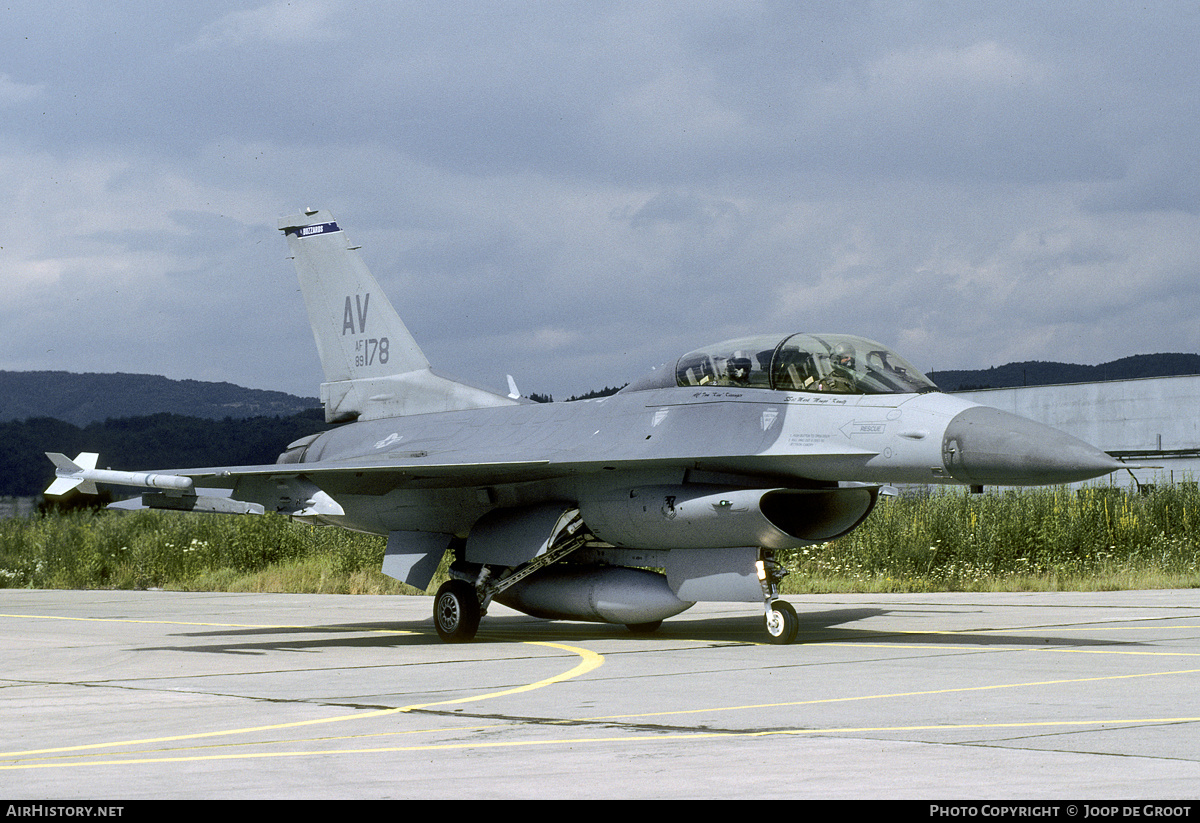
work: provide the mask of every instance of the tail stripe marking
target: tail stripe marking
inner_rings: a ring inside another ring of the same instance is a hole
[[[285,235],[294,235],[298,237],[306,237],[320,234],[337,232],[342,231],[335,221],[304,226],[299,226],[289,227],[285,229]]]

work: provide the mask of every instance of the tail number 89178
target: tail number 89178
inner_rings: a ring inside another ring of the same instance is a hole
[[[377,339],[373,338],[356,341],[355,366],[373,366],[375,363],[386,364],[389,358],[389,339],[385,337]]]

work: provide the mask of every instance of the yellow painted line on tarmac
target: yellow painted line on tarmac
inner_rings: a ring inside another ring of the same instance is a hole
[[[1082,654],[1179,657],[1200,657],[1200,652],[1184,651],[1148,651],[1124,648],[1112,649],[1091,649],[1051,646],[1012,645],[983,647],[976,645],[878,643],[856,642],[810,642],[801,645],[814,647],[876,648],[880,649],[940,651],[971,651],[979,653],[1003,653],[1026,652],[1066,654]]]
[[[486,741],[295,751],[253,752],[159,757],[125,758],[66,763],[35,763],[0,766],[0,770],[118,765],[137,765],[161,763],[363,754],[560,746],[577,747],[584,744],[638,743],[672,741],[692,741],[716,738],[728,739],[779,736],[814,736],[898,732],[957,731],[998,729],[1077,728],[1111,727],[1135,725],[1159,725],[1200,722],[1200,717],[1174,717],[1170,718],[1143,718],[1012,723],[941,724],[902,726],[877,726],[789,729],[746,732],[711,732],[657,733],[535,740]]]
[[[137,755],[166,756],[171,752],[235,749],[244,751],[246,747],[310,744],[319,743],[332,744],[338,741],[363,740],[371,738],[408,737],[415,735],[442,735],[452,733],[476,732],[502,728],[511,728],[512,724],[497,722],[470,726],[453,726],[368,732],[357,734],[310,736],[302,738],[283,738],[207,743],[169,747],[158,747],[118,752],[113,755],[127,758]],[[63,765],[88,765],[96,761],[78,762],[82,759],[98,756],[91,752],[84,751],[29,758],[37,762],[28,765],[58,765],[54,761],[59,761]],[[0,770],[7,768],[19,768],[22,764],[14,764],[7,766],[0,765]]]
[[[375,717],[441,705],[461,704],[530,690],[578,676],[601,665],[604,658],[592,652],[554,643],[535,643],[581,654],[582,660],[573,669],[544,680],[498,692],[334,718],[164,738],[1,754],[8,759],[57,753],[57,759],[36,758],[35,762],[0,765],[0,770],[99,765],[125,765],[153,763],[345,754],[356,754],[533,746],[644,742],[668,740],[694,740],[718,737],[761,737],[775,735],[811,735],[988,729],[1084,728],[1146,724],[1200,723],[1200,717],[1149,718],[887,726],[787,729],[747,732],[708,732],[656,733],[575,738],[565,737],[543,740],[486,741],[265,752],[233,752],[164,756],[161,751],[134,758],[125,753],[107,759],[82,762],[74,758],[89,757],[96,749],[113,746],[172,742]],[[983,686],[904,692],[675,711],[579,718],[567,722],[591,722],[705,713],[894,698],[1164,676],[1197,674],[1199,669],[1136,674],[1021,682]],[[311,739],[307,742],[357,739],[392,735],[457,733],[499,726],[494,725],[413,730]],[[285,743],[293,745],[303,741],[277,740],[203,746],[210,749],[236,745],[274,745]]]
[[[0,618],[19,618],[24,619],[116,623],[149,624],[217,628],[260,629],[286,629],[307,630],[313,633],[326,633],[331,631],[346,632],[368,632],[373,633],[414,635],[420,632],[408,630],[396,630],[361,627],[316,628],[310,625],[260,624],[249,624],[167,620],[161,619],[78,617],[51,615],[10,614],[0,614]]]
[[[0,753],[1,758],[32,762],[3,764],[0,770],[281,757],[301,757],[336,754],[357,754],[601,743],[627,743],[714,738],[814,735],[988,729],[1084,728],[1146,724],[1200,723],[1200,717],[1049,721],[760,730],[751,732],[696,732],[638,734],[539,740],[482,741],[297,751],[237,752],[163,756],[163,750],[147,752],[145,757],[130,757],[134,752],[115,753],[109,759],[80,761],[76,758],[94,757],[99,749],[197,740],[374,718],[435,707],[475,702],[526,692],[578,677],[603,665],[604,656],[587,649],[549,642],[523,641],[527,644],[562,650],[580,656],[580,662],[568,671],[535,682],[495,692],[335,717],[191,734],[75,746]],[[1181,670],[1023,682],[842,697],[581,718],[564,718],[563,723],[610,721],[624,719],[675,716],[1010,689],[1197,674],[1200,669]],[[311,738],[306,741],[286,740],[215,743],[177,749],[213,749],[231,746],[290,744],[395,735],[446,733],[498,727],[494,725],[413,730]],[[940,650],[958,649],[985,653],[1034,651],[1043,652],[1195,657],[1198,653],[1137,651],[1125,649],[1078,649],[1019,646],[985,649],[972,645],[935,647]],[[329,631],[308,626],[286,626],[104,618],[79,618],[32,615],[0,615],[4,617],[272,629],[287,628]],[[1037,627],[1026,629],[970,629],[959,632],[896,632],[902,636],[974,634],[1026,631],[1067,631],[1062,627]],[[907,646],[890,643],[815,643],[808,645],[825,646],[931,649],[927,644]],[[338,627],[338,631],[390,632],[378,629]],[[1193,629],[1197,626],[1158,626],[1146,626],[1158,630],[1166,628]],[[1096,631],[1100,627],[1077,627],[1075,631]],[[1104,627],[1104,630],[1128,630],[1132,627]],[[416,634],[420,632],[397,631],[389,633]]]
[[[1063,625],[1050,624],[1038,626],[986,629],[970,630],[970,629],[947,633],[1006,633],[1029,632],[1046,632],[1050,631],[1059,632],[1094,631],[1098,632],[1121,631],[1146,631],[1167,629],[1196,631],[1200,627],[1200,623],[1173,625],[1160,624],[1156,622],[1159,618],[1147,618],[1128,621],[1139,625],[1117,625],[1123,621],[1115,621],[1115,623]]]
[[[604,657],[598,653],[590,650],[558,643],[539,641],[522,641],[527,645],[535,645],[558,649],[579,655],[581,660],[577,665],[567,672],[533,683],[501,691],[475,696],[408,706],[401,709],[384,710],[379,714],[388,714],[403,711],[411,711],[436,706],[461,704],[511,695],[530,691],[575,678],[595,669],[604,664]]]
[[[1194,674],[1200,673],[1200,669],[1184,670],[1050,680],[902,692],[842,697],[819,698],[807,700],[749,704],[734,706],[615,715],[581,718],[582,721],[606,721],[624,719],[686,715],[800,706],[950,694],[1073,684],[1079,683]]]
[[[986,629],[955,631],[878,631],[870,633],[877,637],[919,638],[924,637],[958,637],[974,635],[980,636],[1029,634],[1034,633],[1053,635],[1072,633],[1112,632],[1121,631],[1127,632],[1140,631],[1185,630],[1196,632],[1199,626],[1172,626],[1101,628],[1097,627],[1039,627],[1024,629],[1017,628],[1007,629]],[[1144,642],[1106,638],[1095,642],[1121,643],[1126,642]],[[809,645],[829,645],[822,641],[812,641]],[[851,642],[837,641],[843,645],[856,645]],[[824,632],[814,632],[810,634],[824,634]],[[804,633],[800,632],[797,637],[803,637]]]
[[[218,737],[376,718],[438,706],[455,705],[492,699],[535,690],[581,676],[604,664],[603,656],[590,650],[551,642],[529,641],[525,645],[535,645],[565,651],[579,656],[581,661],[569,670],[535,682],[498,691],[458,698],[409,705],[401,707],[309,720],[225,730],[131,740],[9,752],[0,752],[0,758],[17,759],[38,755],[91,751],[122,746],[145,745]],[[23,765],[0,765],[0,770],[33,767],[39,764]],[[66,764],[40,764],[45,765],[70,765]]]

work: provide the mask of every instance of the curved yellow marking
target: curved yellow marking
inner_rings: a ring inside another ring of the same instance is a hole
[[[511,695],[530,691],[580,676],[597,668],[605,662],[603,656],[590,650],[557,643],[538,641],[522,641],[529,645],[539,645],[566,651],[579,655],[583,660],[571,670],[534,683],[516,687],[506,690],[475,696],[421,704],[416,704],[398,709],[384,710],[379,714],[384,714],[428,708],[434,706],[458,704]]]
[[[25,756],[87,751],[121,746],[142,745],[217,737],[374,718],[438,706],[473,702],[531,691],[580,676],[597,668],[605,662],[603,656],[590,650],[558,643],[529,641],[527,645],[538,645],[561,650],[578,655],[582,660],[568,671],[529,684],[489,693],[388,709],[310,720],[162,737],[10,752],[0,752],[0,757],[17,758]],[[27,768],[35,765],[1,765],[0,769]],[[40,764],[45,765],[71,765],[67,764]],[[229,756],[251,756],[242,754]]]
[[[202,755],[130,758],[98,760],[0,765],[0,770],[274,757],[301,757],[317,755],[488,748],[624,742],[629,743],[669,740],[692,740],[717,737],[757,737],[775,735],[805,735],[946,730],[1065,727],[1200,722],[1200,717],[1180,717],[924,725],[787,729],[746,732],[695,732],[521,741],[480,741],[402,746],[274,752],[244,752]],[[0,753],[4,757],[86,751],[110,747],[190,740],[378,717],[438,706],[466,703],[529,691],[579,676],[604,664],[603,656],[589,650],[551,642],[525,641],[529,644],[561,649],[581,656],[581,662],[568,671],[537,682],[491,693],[344,716],[223,731],[20,752]],[[1197,673],[1200,669],[1027,682],[748,705],[571,719],[562,722],[579,722],[730,711],[1016,688]],[[1196,653],[1013,647],[990,651],[994,652],[1036,652],[1194,656]],[[189,623],[178,621],[51,617],[42,618],[114,622],[171,623],[179,625],[232,626],[237,624]],[[859,647],[908,648],[898,644],[838,643],[813,643],[819,645]],[[462,731],[483,726],[384,733],[389,734],[430,733],[440,731]],[[265,745],[302,742],[281,740],[236,744],[217,744],[206,749],[230,745]],[[955,635],[964,632],[902,632],[910,635],[931,634]],[[406,634],[416,633],[362,628],[358,631]],[[1017,629],[972,630],[972,633],[1021,631]],[[375,736],[370,734],[320,740],[347,739]],[[1147,628],[1195,628],[1191,626],[1159,626]],[[34,615],[0,615],[21,618],[39,618]],[[1049,627],[1034,627],[1025,631],[1046,631]],[[924,643],[910,648],[930,649]],[[960,648],[980,651],[976,646],[964,646]],[[249,628],[278,627],[245,625]],[[299,629],[312,629],[308,626],[293,626]],[[960,647],[942,646],[938,649],[951,649]]]

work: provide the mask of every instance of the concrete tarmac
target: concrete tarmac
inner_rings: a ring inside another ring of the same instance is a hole
[[[700,604],[646,637],[607,625],[539,621],[495,605],[472,644],[444,645],[432,630],[431,598],[155,592],[0,590],[0,799],[281,798],[856,798],[1087,800],[1195,798],[1200,792],[1200,591],[1002,594],[833,595],[790,597],[802,620],[797,644],[767,646],[760,611],[752,604]]]

